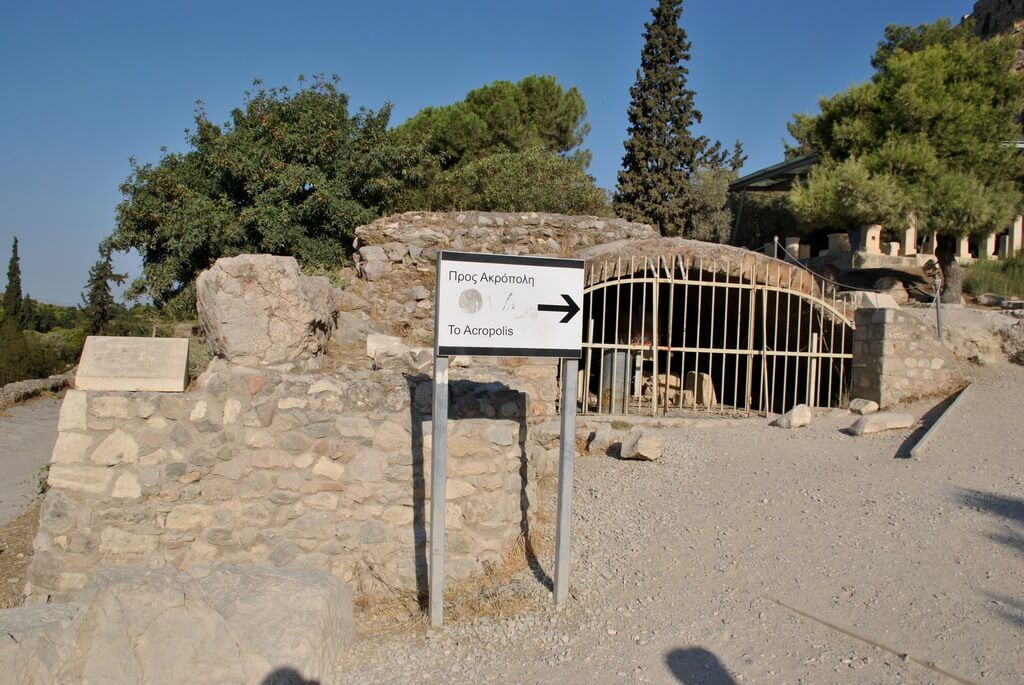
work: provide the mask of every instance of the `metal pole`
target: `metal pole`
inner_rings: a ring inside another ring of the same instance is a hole
[[[942,328],[941,305],[941,292],[943,284],[942,273],[937,271],[934,278],[935,302],[937,338],[942,342]]]
[[[572,399],[576,394],[578,359],[562,359],[561,426],[559,476],[558,488],[554,595],[556,606],[561,604],[568,598],[570,565],[570,533],[572,517],[572,494],[576,439],[576,406]]]
[[[433,409],[432,424],[430,550],[429,577],[429,615],[431,627],[440,627],[443,622],[444,556],[446,487],[446,455],[448,404],[448,375],[449,357],[435,356],[434,363]],[[576,368],[573,372],[573,385],[575,386]]]

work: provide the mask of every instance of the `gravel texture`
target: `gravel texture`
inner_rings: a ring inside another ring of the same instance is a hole
[[[665,455],[657,462],[629,462],[606,457],[584,457],[577,460],[573,538],[572,600],[560,611],[553,609],[546,586],[533,574],[524,571],[501,590],[520,613],[509,618],[460,616],[439,630],[427,630],[422,620],[391,630],[364,622],[363,636],[338,669],[337,682],[559,683],[649,682],[662,683],[1021,683],[1024,679],[1020,648],[1024,634],[1024,478],[1023,369],[1003,366],[981,370],[977,391],[944,420],[938,435],[919,459],[901,458],[935,418],[935,401],[912,404],[907,411],[923,421],[911,428],[854,438],[844,432],[857,418],[844,411],[817,411],[811,426],[794,432],[773,428],[763,419],[745,419],[686,429],[665,429]],[[542,552],[536,576],[551,572],[550,551]]]

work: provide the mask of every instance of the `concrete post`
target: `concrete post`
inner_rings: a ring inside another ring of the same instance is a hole
[[[937,244],[937,238],[935,233],[930,233],[925,236],[922,246],[921,253],[923,254],[934,255]]]
[[[1009,245],[1009,235],[999,235],[997,241],[997,253],[1000,259],[1005,259],[1009,257],[1008,247]]]
[[[955,254],[958,262],[962,264],[972,261],[973,258],[969,250],[969,240],[967,236],[957,239]]]
[[[899,241],[900,247],[900,254],[907,256],[911,256],[917,254],[917,233],[916,226],[912,225],[901,232]]]
[[[864,226],[860,228],[858,239],[858,251],[867,253],[882,254],[880,238],[881,238],[882,225],[877,225]]]
[[[1024,216],[1017,216],[1010,227],[1008,249],[1010,256],[1015,254],[1024,248]]]
[[[996,248],[996,235],[993,233],[981,240],[979,244],[978,259],[981,260],[989,260],[997,258],[995,254]]]
[[[797,236],[788,236],[784,238],[784,249],[788,252],[791,259],[799,259],[800,247],[800,238]]]
[[[901,247],[900,242],[893,241],[885,243],[885,247],[884,254],[891,256],[899,256]]]
[[[851,248],[849,234],[845,232],[839,233],[828,234],[828,254],[832,255],[850,252]]]

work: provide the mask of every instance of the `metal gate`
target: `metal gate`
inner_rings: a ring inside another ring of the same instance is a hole
[[[684,415],[695,410],[732,414],[779,413],[801,403],[822,407],[846,406],[849,400],[853,317],[833,291],[827,296],[813,274],[775,259],[686,260],[679,254],[656,257],[621,258],[587,265],[585,275],[583,355],[578,399],[581,413]]]

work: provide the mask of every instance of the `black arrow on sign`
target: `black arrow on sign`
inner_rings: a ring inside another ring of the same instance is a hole
[[[565,305],[542,304],[538,304],[538,311],[545,311],[566,312],[565,316],[561,319],[560,323],[568,323],[580,311],[580,307],[575,302],[569,295],[563,293],[562,296],[566,303]]]

